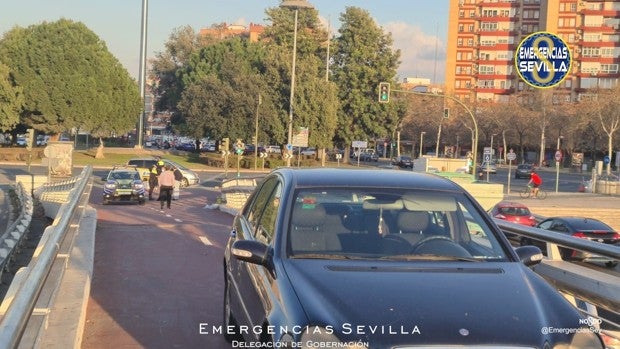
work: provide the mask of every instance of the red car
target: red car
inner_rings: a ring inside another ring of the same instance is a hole
[[[504,220],[511,222],[528,226],[535,226],[537,223],[535,218],[530,211],[528,207],[523,204],[516,202],[505,201],[501,201],[492,208],[489,212],[492,217]]]

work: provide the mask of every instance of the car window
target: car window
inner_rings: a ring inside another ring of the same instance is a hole
[[[332,258],[345,256],[349,258],[417,258],[421,256],[431,256],[449,259],[469,258],[475,260],[494,260],[506,258],[506,253],[497,238],[498,232],[488,225],[480,212],[464,195],[432,193],[422,191],[401,191],[382,188],[372,189],[338,188],[321,188],[317,189],[299,189],[295,193],[286,244],[290,258]]]
[[[275,218],[270,215],[275,216],[275,212],[272,209],[274,205],[273,201],[275,200],[276,194],[276,187],[280,186],[278,178],[271,178],[263,182],[258,191],[257,191],[244,214],[254,236],[258,235],[262,237],[263,240],[271,240],[275,225]],[[263,223],[262,218],[264,212],[267,212],[268,217],[266,217]],[[260,232],[256,231],[258,227],[262,230]],[[265,227],[260,227],[262,223]],[[269,220],[273,220],[273,222],[268,222]],[[279,206],[279,201],[277,205]]]

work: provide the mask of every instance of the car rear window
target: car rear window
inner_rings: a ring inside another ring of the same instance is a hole
[[[500,212],[504,214],[516,216],[526,216],[530,215],[530,213],[529,209],[520,207],[502,207],[501,209],[500,207]]]
[[[570,223],[576,230],[593,230],[610,231],[614,230],[610,228],[610,227],[603,223],[599,221],[589,219],[587,220],[578,220]]]
[[[148,160],[138,159],[128,160],[128,165],[135,166],[141,168],[149,168],[154,164],[156,163],[155,160]]]

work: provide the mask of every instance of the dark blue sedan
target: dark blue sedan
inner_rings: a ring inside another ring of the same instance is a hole
[[[225,279],[223,334],[236,345],[247,347],[352,348],[603,348],[599,335],[588,330],[584,316],[551,286],[528,267],[541,261],[541,250],[533,245],[513,249],[501,232],[477,202],[456,183],[436,175],[401,171],[341,169],[298,169],[282,168],[274,171],[264,178],[235,219],[223,262]],[[574,329],[559,332],[552,329]]]

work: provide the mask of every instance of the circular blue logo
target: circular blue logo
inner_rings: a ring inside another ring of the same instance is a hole
[[[522,79],[528,84],[536,88],[549,88],[560,84],[566,77],[570,71],[571,65],[571,58],[570,51],[566,43],[562,39],[555,35],[547,32],[537,32],[529,35],[522,40],[515,53],[515,65],[518,72]]]

